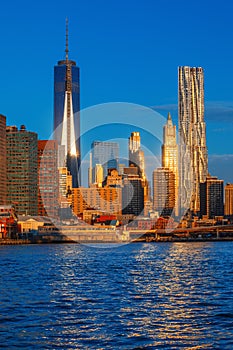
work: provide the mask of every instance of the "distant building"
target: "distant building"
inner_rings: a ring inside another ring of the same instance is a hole
[[[104,170],[102,165],[100,164],[96,164],[94,168],[92,169],[93,173],[93,184],[97,186],[98,187],[102,187],[102,183],[104,179]]]
[[[80,184],[80,178],[79,171],[81,159],[80,140],[80,74],[79,67],[76,66],[76,62],[69,59],[68,56],[69,51],[68,46],[68,22],[66,25],[66,50],[65,48],[66,55],[65,59],[58,62],[57,66],[54,67],[54,139],[58,141],[58,146],[65,146],[61,153],[59,150],[60,157],[65,155],[65,162],[60,158],[58,162],[60,166],[67,166],[72,176],[72,186],[77,188]]]
[[[73,217],[72,210],[72,176],[69,171],[67,167],[59,167],[58,169],[58,173],[59,181],[58,179],[59,185],[59,204],[58,215],[61,220],[69,219]]]
[[[224,212],[226,216],[233,216],[233,184],[227,183],[225,187],[225,210]]]
[[[125,168],[122,183],[122,213],[125,214],[131,214],[135,216],[142,215],[144,215],[144,183],[143,179],[138,175],[139,171],[138,167],[132,166],[131,167]]]
[[[97,164],[98,164],[102,165],[103,169],[103,175],[104,179],[106,177],[108,173],[108,169],[109,169],[113,168],[118,169],[119,156],[119,144],[115,142],[94,141],[91,146],[92,150],[92,164],[91,168],[94,169]]]
[[[0,205],[5,205],[7,200],[7,184],[6,159],[6,117],[2,115],[0,115]]]
[[[36,216],[23,215],[19,215],[17,221],[18,233],[26,234],[32,231],[37,231],[39,227],[46,225],[51,225],[51,222],[48,217]]]
[[[36,215],[38,214],[38,154],[37,134],[33,132],[27,131],[23,124],[19,130],[16,126],[9,126],[6,128],[7,148],[7,203],[15,206],[17,214]]]
[[[85,188],[79,187],[81,188],[73,188],[72,205],[73,213],[79,216],[83,214],[84,210],[90,209],[94,209],[102,212],[108,214],[121,214],[122,210],[121,204],[122,202],[122,189],[120,188],[105,187],[95,188],[96,187],[90,188]]]
[[[161,167],[153,171],[153,202],[154,210],[159,212],[160,216],[170,216],[175,208],[175,193],[176,195],[175,188],[175,173],[168,168]]]
[[[108,169],[108,174],[103,183],[103,186],[106,187],[115,187],[122,188],[122,175],[120,175],[116,169]]]
[[[145,164],[144,153],[141,148],[141,144],[140,133],[138,132],[132,132],[130,137],[129,138],[129,166],[133,165],[134,166],[138,167],[139,171],[140,177],[145,178]]]
[[[176,141],[176,126],[172,124],[172,119],[170,113],[168,115],[167,122],[163,128],[163,134],[162,157],[162,167],[170,169],[174,174],[175,178],[175,213],[177,217],[179,214],[179,181],[178,158],[178,145]]]
[[[58,173],[59,193],[59,206],[62,208],[66,208],[71,206],[72,202],[72,176],[68,170],[67,167],[59,167],[58,169]]]
[[[0,205],[0,239],[11,238],[16,238],[17,232],[17,217],[15,213],[15,209],[13,206],[9,205]]]
[[[39,140],[38,143],[38,175],[39,173],[38,182],[38,215],[43,216],[57,217],[58,211],[58,173],[57,158],[58,148],[57,141],[51,140]]]
[[[208,172],[208,163],[206,141],[206,127],[204,119],[204,79],[203,68],[199,67],[192,67],[185,66],[179,67],[178,74],[178,87],[179,97],[178,101],[179,117],[179,155],[180,159],[179,163],[180,169],[179,180],[181,192],[180,193],[181,208],[189,209],[194,213],[198,213],[200,209],[200,183],[205,183]]]
[[[206,215],[208,219],[212,219],[216,216],[223,216],[224,214],[223,188],[223,184],[224,182],[223,180],[219,180],[216,176],[212,176],[208,175],[205,182],[200,184],[200,214],[201,216]]]

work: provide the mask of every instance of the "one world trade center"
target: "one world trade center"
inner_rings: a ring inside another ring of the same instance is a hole
[[[80,186],[80,178],[79,171],[81,159],[80,152],[80,71],[75,61],[69,59],[68,54],[69,53],[68,46],[68,22],[66,19],[66,40],[65,59],[57,62],[59,63],[54,68],[54,139],[58,141],[59,153],[59,157],[58,162],[59,166],[66,166],[72,177],[72,187],[76,188]]]

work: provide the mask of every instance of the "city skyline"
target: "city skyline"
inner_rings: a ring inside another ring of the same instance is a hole
[[[166,117],[168,110],[172,115],[173,121],[177,126],[177,69],[179,65],[200,66],[204,68],[205,76],[205,117],[207,128],[207,143],[209,159],[209,171],[228,182],[233,182],[232,167],[233,153],[231,140],[233,111],[231,84],[233,72],[231,67],[232,51],[229,44],[233,29],[230,17],[231,2],[227,0],[221,8],[209,7],[208,2],[199,7],[199,0],[196,4],[198,21],[198,31],[196,17],[189,16],[192,4],[187,4],[182,1],[176,4],[171,3],[169,13],[164,3],[149,1],[145,4],[140,1],[133,5],[121,1],[117,4],[101,2],[97,4],[90,2],[86,4],[70,1],[66,15],[61,6],[55,14],[52,6],[46,6],[44,1],[37,5],[37,11],[26,1],[22,1],[20,7],[15,3],[14,10],[10,10],[9,4],[4,4],[1,15],[1,27],[3,35],[0,40],[6,54],[1,57],[2,74],[1,101],[1,113],[7,116],[7,125],[18,125],[25,124],[28,130],[38,132],[40,139],[48,139],[52,131],[53,109],[53,67],[58,58],[65,56],[65,17],[69,17],[70,29],[70,57],[76,60],[81,70],[81,107],[84,108],[95,104],[116,101],[126,101],[152,107]],[[25,91],[27,91],[27,103],[25,103]],[[14,104],[10,103],[13,96]],[[186,32],[182,31],[185,26]]]

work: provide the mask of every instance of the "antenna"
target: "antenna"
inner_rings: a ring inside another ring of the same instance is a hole
[[[66,46],[65,50],[66,56],[66,61],[68,61],[68,51],[69,53],[68,44],[68,18],[66,18]]]

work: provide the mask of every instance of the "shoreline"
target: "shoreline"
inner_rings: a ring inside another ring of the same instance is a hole
[[[84,245],[93,244],[118,244],[141,243],[184,243],[207,242],[233,242],[233,237],[208,238],[195,238],[183,239],[171,238],[167,237],[167,239],[153,240],[142,239],[138,239],[127,241],[79,241],[63,240],[57,241],[59,240],[53,241],[40,241],[34,242],[30,240],[20,240],[8,239],[0,240],[0,246],[25,245],[37,245],[42,244],[40,245],[53,244],[86,244]]]

